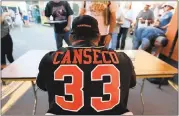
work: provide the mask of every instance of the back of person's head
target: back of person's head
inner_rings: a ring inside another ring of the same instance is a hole
[[[168,39],[164,36],[158,36],[155,41],[155,46],[160,46],[164,47],[167,46],[168,42]],[[157,43],[157,44],[156,45],[156,43]]]
[[[152,3],[146,2],[142,3],[144,4],[144,9],[147,10],[150,8],[151,4]]]
[[[161,41],[161,43],[163,47],[167,46],[168,42],[168,40],[169,39],[165,38]]]
[[[97,39],[99,36],[99,34],[98,23],[96,19],[88,15],[84,15],[77,17],[73,20],[72,26],[72,30],[71,37],[72,35],[72,40],[82,40],[89,41]]]

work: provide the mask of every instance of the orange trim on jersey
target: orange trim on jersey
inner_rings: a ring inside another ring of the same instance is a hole
[[[78,64],[76,63],[82,64],[82,54],[83,50],[81,49],[74,49],[73,51],[74,53],[73,62],[71,63],[76,64]]]
[[[62,61],[60,62],[63,64],[71,64],[70,53],[70,52],[71,51],[67,50],[65,56],[64,56]]]
[[[109,54],[109,51],[103,51],[102,53],[102,57],[104,64],[110,64],[111,62],[111,60],[108,60],[107,62],[105,54]]]
[[[93,49],[94,55],[94,59],[93,64],[102,64],[102,60],[98,60],[98,55],[99,54],[101,54],[101,50],[97,50]],[[97,53],[98,53],[98,54],[97,54]]]
[[[60,61],[57,61],[57,58],[59,54],[63,54],[65,52],[56,52],[53,60],[53,64],[55,64],[56,65],[60,63]]]
[[[115,64],[119,64],[119,60],[115,52],[109,52],[109,54],[113,63]]]
[[[83,60],[84,65],[85,64],[89,64],[92,63],[92,59],[91,55],[87,54],[87,52],[91,52],[93,50],[91,49],[84,49],[83,54],[86,59],[87,57],[87,60]]]

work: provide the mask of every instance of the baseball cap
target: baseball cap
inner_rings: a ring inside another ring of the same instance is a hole
[[[79,35],[83,35],[86,36],[92,34],[97,34],[99,33],[98,24],[97,20],[94,18],[88,15],[81,15],[83,16],[79,16],[74,19],[72,25],[72,34],[74,34],[74,33]]]

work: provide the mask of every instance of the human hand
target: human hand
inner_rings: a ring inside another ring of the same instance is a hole
[[[145,23],[145,21],[142,17],[138,19],[141,23]]]
[[[108,46],[111,40],[112,36],[108,34],[105,38],[104,41],[103,45],[104,43],[104,46]]]
[[[145,23],[145,20],[141,19],[143,20],[140,20],[141,23]]]
[[[70,26],[66,26],[64,29],[64,31],[68,32],[69,30],[70,32]]]

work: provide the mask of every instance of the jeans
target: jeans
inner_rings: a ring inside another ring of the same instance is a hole
[[[62,34],[58,33],[55,33],[55,37],[57,48],[58,49],[62,47],[63,45],[63,38],[68,45],[69,47],[71,44],[71,43],[69,39],[70,31],[67,32]]]
[[[109,44],[109,48],[113,49],[114,51],[116,48],[117,36],[118,34],[117,33],[113,33],[112,35],[112,39]]]
[[[125,46],[125,42],[128,31],[128,28],[124,28],[122,27],[121,26],[120,31],[117,38],[117,44],[116,48],[117,50],[120,46],[121,50],[123,50]],[[121,35],[122,36],[121,45],[120,43]]]
[[[133,45],[133,49],[135,50],[139,49],[146,50],[151,46],[150,40],[146,38],[142,38],[142,40],[140,40],[136,38],[134,38]]]

